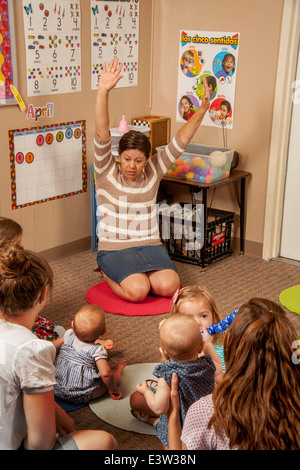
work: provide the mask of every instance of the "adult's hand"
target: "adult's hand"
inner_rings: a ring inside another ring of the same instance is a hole
[[[182,443],[180,439],[181,433],[180,408],[180,403],[178,389],[178,378],[177,374],[173,373],[171,380],[170,403],[169,409],[167,414],[168,416],[168,424],[169,446],[169,450],[182,450]]]
[[[114,88],[117,83],[117,82],[124,76],[120,75],[122,67],[122,63],[118,65],[118,59],[112,59],[110,63],[108,65],[104,62],[103,71],[99,79],[98,85],[98,89],[103,89],[107,91],[107,92]]]

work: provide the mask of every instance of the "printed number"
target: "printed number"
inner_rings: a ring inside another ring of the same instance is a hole
[[[50,134],[47,134],[45,139],[47,144],[48,144],[50,145],[53,141],[53,134],[49,133]]]
[[[98,57],[101,57],[103,53],[102,47],[99,47]]]
[[[129,75],[129,81],[133,81],[134,77],[134,76],[133,72],[130,72]]]
[[[59,18],[58,16],[57,23],[57,27],[59,27],[60,28],[62,23],[61,20],[60,16]]]
[[[77,83],[77,78],[76,77],[72,77],[71,80],[71,85],[72,87],[76,87]]]
[[[32,152],[28,152],[25,157],[26,162],[28,163],[32,163],[33,159],[34,161],[34,156]]]
[[[61,142],[63,140],[64,136],[63,132],[59,131],[56,136],[56,138],[57,142]]]
[[[53,59],[56,59],[57,57],[57,53],[54,49],[53,54]]]
[[[42,134],[41,134],[37,136],[36,141],[36,142],[38,146],[42,146],[44,142],[44,138]]]
[[[24,156],[22,152],[18,152],[16,155],[16,162],[20,164],[24,161]]]
[[[40,54],[38,50],[36,50],[35,53],[35,59],[38,60],[40,59]]]
[[[113,51],[114,55],[117,56],[118,52],[117,48],[115,47]]]
[[[108,16],[106,19],[106,27],[108,28],[110,25],[110,19]]]
[[[74,136],[77,140],[81,135],[81,130],[80,128],[76,128],[74,131]]]
[[[55,88],[57,84],[57,80],[55,79],[52,80],[53,86]]]
[[[47,17],[44,17],[43,19],[44,21],[43,26],[46,27],[47,27]]]
[[[71,128],[67,128],[66,132],[65,134],[67,139],[69,139],[73,136],[73,132]]]
[[[118,25],[117,26],[121,28],[122,26],[122,19],[120,16],[118,19]]]
[[[37,90],[39,88],[39,84],[38,80],[35,80],[34,83],[34,88]]]

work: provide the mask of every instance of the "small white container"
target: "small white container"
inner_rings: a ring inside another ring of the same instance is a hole
[[[121,138],[126,132],[118,130],[118,127],[114,128],[111,128],[110,130],[112,142],[112,153],[114,156],[118,156],[118,148],[119,142]],[[150,128],[147,126],[128,125],[129,131],[133,130],[142,132],[149,137],[150,132]]]

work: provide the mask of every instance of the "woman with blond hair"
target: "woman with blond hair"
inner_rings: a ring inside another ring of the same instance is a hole
[[[273,302],[262,298],[252,298],[241,307],[226,335],[224,352],[226,368],[223,380],[217,385],[213,393],[195,402],[189,409],[184,422],[181,436],[178,415],[178,399],[176,377],[173,378],[171,397],[172,406],[169,412],[169,429],[170,449],[209,450],[300,450],[300,371],[299,360],[295,360],[295,345],[298,344],[296,331],[280,306]]]

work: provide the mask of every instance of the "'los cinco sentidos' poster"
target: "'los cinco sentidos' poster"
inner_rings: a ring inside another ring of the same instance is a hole
[[[178,71],[177,111],[176,120],[180,122],[187,121],[200,106],[203,98],[203,76],[206,75],[210,93],[210,107],[204,118],[202,125],[224,127],[232,129],[234,124],[234,110],[235,92],[238,63],[238,55],[240,40],[240,34],[228,32],[204,32],[200,31],[180,30],[180,37]]]

